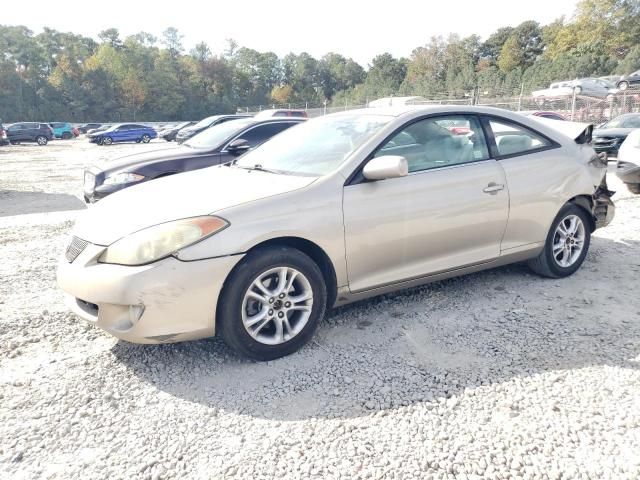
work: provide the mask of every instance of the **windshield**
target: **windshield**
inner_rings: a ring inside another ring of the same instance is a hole
[[[218,116],[212,116],[204,119],[203,119],[194,125],[194,128],[201,128],[209,126]]]
[[[246,120],[242,121],[238,120],[233,120],[216,125],[205,130],[199,133],[183,144],[189,147],[201,149],[206,148],[215,148],[221,145],[232,136],[241,131],[248,126],[254,123],[253,120]]]
[[[353,114],[330,116],[315,119],[287,130],[262,145],[258,148],[245,154],[236,164],[241,167],[254,168],[257,164],[261,169],[285,173],[315,176],[325,175],[339,166],[347,157],[394,117],[389,116]]]

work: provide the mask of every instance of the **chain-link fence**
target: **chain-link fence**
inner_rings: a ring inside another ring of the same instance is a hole
[[[463,98],[421,99],[412,98],[408,104],[413,105],[473,105],[490,106],[515,111],[549,111],[557,113],[569,120],[599,124],[625,113],[640,112],[640,89],[629,89],[609,95],[605,98],[600,98],[581,95],[568,95],[552,97],[516,96],[485,95],[479,92]],[[347,102],[342,105],[319,104],[308,103],[296,103],[263,105],[238,109],[242,112],[255,113],[268,109],[304,110],[310,118],[337,112],[362,108],[367,108],[367,104],[351,104]]]

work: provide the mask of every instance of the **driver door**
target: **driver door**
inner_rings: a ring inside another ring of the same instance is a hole
[[[497,161],[490,159],[486,139],[476,116],[448,115],[412,121],[379,147],[373,156],[400,155],[407,159],[410,173],[404,177],[375,181],[360,180],[345,186],[343,203],[347,268],[350,289],[354,292],[364,291],[467,266],[488,262],[500,255],[500,243],[506,227],[509,208],[509,199],[504,173]]]

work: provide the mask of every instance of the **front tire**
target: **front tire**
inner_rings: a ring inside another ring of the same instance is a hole
[[[147,143],[149,143],[151,139],[149,135],[146,134],[142,136],[141,141],[146,144]]]
[[[530,268],[539,275],[551,278],[562,278],[573,274],[579,269],[587,254],[590,244],[590,220],[583,209],[574,204],[569,203],[562,208],[554,220],[548,233],[544,247],[540,255],[528,262]]]
[[[72,138],[72,134],[69,132],[64,132],[61,137],[63,140],[67,140]]]
[[[618,83],[618,88],[623,91],[628,89],[629,88],[629,84],[627,81],[623,81]]]
[[[48,139],[44,136],[37,136],[35,140],[36,140],[36,142],[39,146],[43,146],[47,145],[48,141]]]
[[[113,140],[111,137],[107,136],[102,139],[101,145],[108,145],[106,146],[112,145],[113,141]]]
[[[630,192],[636,194],[640,194],[640,183],[632,183],[634,184],[629,183],[625,185],[627,186],[627,187]]]
[[[255,360],[266,361],[286,356],[298,350],[311,339],[326,310],[327,292],[323,276],[317,264],[303,252],[289,247],[279,246],[258,249],[249,253],[230,275],[225,284],[219,300],[217,317],[220,334],[227,344],[239,353]]]

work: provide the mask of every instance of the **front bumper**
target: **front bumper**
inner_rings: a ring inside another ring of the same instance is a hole
[[[142,183],[142,181],[138,182],[119,184],[105,184],[96,186],[93,190],[84,190],[84,198],[86,203],[94,203],[102,199],[111,194],[137,184]]]
[[[70,309],[81,318],[101,328],[116,337],[130,342],[148,344],[169,343],[214,336],[217,300],[224,282],[234,266],[242,259],[243,255],[239,255],[192,261],[182,261],[171,257],[143,266],[126,266],[97,263],[97,259],[106,247],[89,244],[71,264],[64,256],[60,261],[57,274],[58,285],[65,292],[66,302]]]
[[[90,143],[99,143],[102,139],[102,137],[91,137],[91,135],[88,139]]]
[[[616,166],[616,174],[621,181],[628,184],[633,184],[640,183],[640,165],[633,163],[622,161],[619,160]]]

